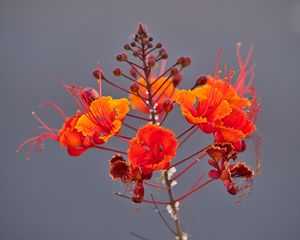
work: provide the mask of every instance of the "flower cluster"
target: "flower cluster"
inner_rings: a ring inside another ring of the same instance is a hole
[[[253,47],[249,50],[247,58],[243,61],[240,52],[241,45],[237,44],[237,52],[238,70],[232,68],[228,71],[226,63],[221,71],[219,67],[222,49],[220,49],[216,63],[215,69],[212,75],[199,75],[188,90],[179,88],[180,84],[184,80],[183,72],[191,63],[190,57],[181,56],[175,62],[167,68],[168,53],[161,43],[155,43],[143,24],[139,24],[136,34],[132,36],[132,42],[123,45],[126,52],[118,54],[115,59],[129,66],[127,72],[118,67],[113,70],[113,75],[117,78],[122,77],[131,82],[127,89],[122,87],[115,81],[108,78],[101,69],[99,63],[97,69],[93,71],[93,76],[97,80],[98,90],[90,87],[81,88],[61,82],[76,104],[78,108],[74,115],[67,117],[63,111],[53,102],[45,102],[41,104],[52,106],[60,113],[64,120],[61,128],[57,130],[50,127],[35,113],[32,114],[40,123],[45,132],[22,142],[17,151],[21,150],[25,145],[29,145],[28,158],[33,147],[42,148],[44,139],[51,139],[57,141],[61,147],[66,147],[68,153],[72,156],[80,156],[87,150],[91,148],[115,152],[110,161],[110,170],[109,174],[113,180],[118,180],[126,186],[128,194],[116,193],[116,195],[130,199],[136,203],[146,202],[154,204],[158,211],[157,204],[166,205],[175,223],[176,231],[168,227],[178,239],[187,239],[187,234],[183,232],[179,221],[178,210],[179,203],[192,194],[215,180],[221,180],[228,192],[233,195],[238,194],[242,197],[249,192],[255,173],[245,162],[238,162],[239,154],[246,150],[247,139],[253,138],[257,139],[255,122],[261,109],[253,83],[254,76],[253,65],[249,64],[252,53]],[[207,174],[200,175],[186,193],[176,198],[173,192],[173,188],[179,178],[201,160],[206,158],[211,168]],[[208,146],[204,146],[193,153],[180,160],[175,161],[176,153],[189,138],[197,131],[212,135],[214,141]],[[175,106],[179,107],[188,127],[176,136],[175,132],[162,126]],[[102,83],[107,83],[126,93],[128,98],[115,99],[110,96],[102,96]],[[145,185],[156,189],[165,190],[170,200],[164,201],[156,201],[151,193],[151,199],[146,198]],[[128,144],[127,150],[123,150],[107,147],[107,143],[114,138],[119,138]],[[134,136],[124,136],[121,132],[124,126],[134,131]],[[139,127],[129,124],[127,118],[131,118],[142,123]],[[160,174],[161,182],[153,183],[154,172]],[[176,169],[180,167],[186,165],[174,176]],[[130,108],[137,112],[130,114]],[[260,147],[256,140],[256,147]]]

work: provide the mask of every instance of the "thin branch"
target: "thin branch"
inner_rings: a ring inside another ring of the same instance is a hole
[[[198,125],[193,125],[187,129],[177,136],[176,139],[179,139],[184,135]]]
[[[187,197],[194,193],[195,192],[201,189],[205,186],[209,184],[210,183],[216,179],[210,179],[208,180],[196,188],[195,188],[192,190],[183,195],[176,200],[180,202],[182,201]]]
[[[204,151],[208,148],[208,146],[196,152],[185,158],[170,166],[169,169],[173,167],[175,167],[179,165],[193,157],[199,154]]]
[[[158,207],[154,198],[153,194],[151,193],[150,195],[152,200],[154,203],[155,210],[158,214],[161,219],[165,225],[170,231],[170,232],[176,236],[176,233],[171,227],[161,212]]]
[[[130,232],[130,233],[132,236],[137,238],[141,240],[149,240],[151,239],[142,236],[134,232]]]

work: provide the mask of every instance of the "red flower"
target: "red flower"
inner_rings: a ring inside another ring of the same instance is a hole
[[[137,136],[130,141],[130,145],[128,151],[129,162],[132,166],[133,169],[137,168],[141,169],[141,172],[146,175],[150,174],[154,171],[163,170],[167,169],[170,165],[170,162],[175,155],[178,144],[173,132],[157,125],[148,124],[138,129]]]
[[[26,144],[29,144],[29,150],[27,158],[29,158],[33,146],[38,145],[38,150],[41,150],[43,146],[43,141],[46,139],[51,139],[56,141],[60,143],[61,147],[67,147],[68,153],[72,156],[79,156],[83,153],[89,148],[94,146],[91,136],[83,136],[82,133],[78,132],[75,127],[79,118],[80,118],[82,114],[78,113],[70,118],[66,118],[61,109],[53,103],[50,104],[60,111],[65,118],[65,122],[62,126],[60,130],[58,130],[51,128],[34,113],[33,112],[33,116],[41,123],[41,127],[46,129],[48,131],[36,136],[28,139],[22,143],[20,145],[17,150],[18,153]]]
[[[216,122],[215,125],[215,131],[216,141],[229,142],[233,143],[249,136],[253,133],[256,129],[255,125],[249,119],[246,113],[242,110],[234,107],[229,115],[224,117],[222,120]]]

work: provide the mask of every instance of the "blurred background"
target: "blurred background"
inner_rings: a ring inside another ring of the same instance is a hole
[[[99,60],[108,76],[118,64],[115,60],[115,55],[120,52],[140,21],[146,24],[153,38],[162,42],[169,52],[169,64],[181,55],[190,55],[194,63],[185,71],[185,78],[181,87],[190,87],[199,74],[211,74],[214,68],[218,47],[224,46],[222,61],[236,67],[235,48],[237,42],[241,42],[244,57],[251,43],[255,46],[252,63],[257,63],[255,84],[263,105],[263,111],[257,123],[263,142],[262,174],[255,179],[254,188],[250,196],[239,207],[234,203],[235,199],[228,195],[221,182],[217,182],[197,193],[180,206],[184,230],[190,234],[191,239],[225,239],[238,240],[283,239],[300,240],[300,202],[299,179],[300,163],[299,159],[300,109],[299,99],[300,87],[300,2],[293,0],[187,0],[183,1],[139,0],[88,0],[84,1],[72,0],[0,0],[0,70],[1,88],[0,103],[2,111],[0,120],[1,136],[0,189],[0,239],[7,240],[98,239],[137,239],[129,234],[133,231],[152,240],[173,239],[150,205],[142,204],[139,210],[129,201],[112,195],[112,191],[124,191],[120,182],[112,182],[108,174],[108,162],[112,153],[91,150],[79,158],[71,158],[56,142],[47,141],[45,150],[40,154],[33,154],[31,161],[25,161],[26,150],[17,156],[15,151],[20,142],[36,134],[35,128],[38,124],[31,114],[34,110],[51,126],[59,128],[63,121],[52,108],[37,108],[41,101],[52,100],[59,104],[70,116],[77,107],[57,80],[61,75],[68,84],[73,82],[80,86],[96,86],[91,73]],[[202,164],[184,177],[183,182],[176,187],[176,196],[185,191],[194,178],[208,169],[207,164]],[[212,140],[200,134],[195,139],[189,142],[179,156],[188,154]],[[175,114],[166,125],[177,132],[186,125],[182,119]],[[105,85],[105,94],[120,97],[125,95]],[[240,158],[254,164],[251,149]],[[114,79],[125,86],[126,79]],[[157,199],[162,196],[155,192]]]

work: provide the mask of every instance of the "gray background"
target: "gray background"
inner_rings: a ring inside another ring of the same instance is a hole
[[[80,158],[71,158],[54,142],[48,142],[42,154],[33,156],[31,161],[25,161],[25,151],[17,157],[15,150],[20,142],[36,133],[33,129],[38,125],[31,115],[31,111],[36,111],[52,126],[59,127],[63,120],[50,108],[38,109],[37,104],[45,100],[54,100],[70,115],[76,109],[74,103],[57,81],[58,76],[63,76],[67,83],[73,82],[83,86],[95,86],[90,74],[99,59],[108,74],[117,64],[113,57],[120,51],[139,21],[146,23],[155,39],[161,40],[169,51],[170,60],[180,55],[191,55],[194,64],[186,71],[183,87],[189,87],[197,74],[210,74],[213,70],[217,50],[220,45],[225,46],[222,61],[235,66],[235,44],[239,41],[243,43],[243,54],[252,42],[255,46],[253,62],[257,64],[255,81],[262,100],[264,110],[257,124],[264,141],[263,173],[256,178],[253,192],[241,206],[235,206],[233,198],[226,193],[221,182],[215,183],[187,200],[180,208],[185,230],[190,233],[193,239],[241,239],[245,240],[276,239],[300,239],[299,144],[300,31],[300,3],[296,1],[280,0],[208,0],[164,1],[154,0],[100,1],[93,0],[79,1],[55,0],[49,1],[17,0],[0,0],[0,68],[1,90],[0,100],[1,108],[0,213],[0,240],[97,239],[135,239],[128,233],[134,231],[151,239],[172,239],[151,206],[144,204],[138,212],[130,202],[112,195],[113,191],[124,190],[120,183],[112,182],[107,173],[110,153],[92,150]],[[198,134],[193,142],[189,142],[179,155],[188,154],[211,140],[206,136]],[[204,163],[186,176],[181,185],[176,187],[176,192],[183,192],[197,175],[208,169]],[[116,97],[124,96],[117,91],[105,85],[105,92]],[[180,122],[168,121],[168,127],[178,129],[178,124],[185,122],[179,118]],[[241,156],[241,160],[251,160],[253,156],[251,151]]]

